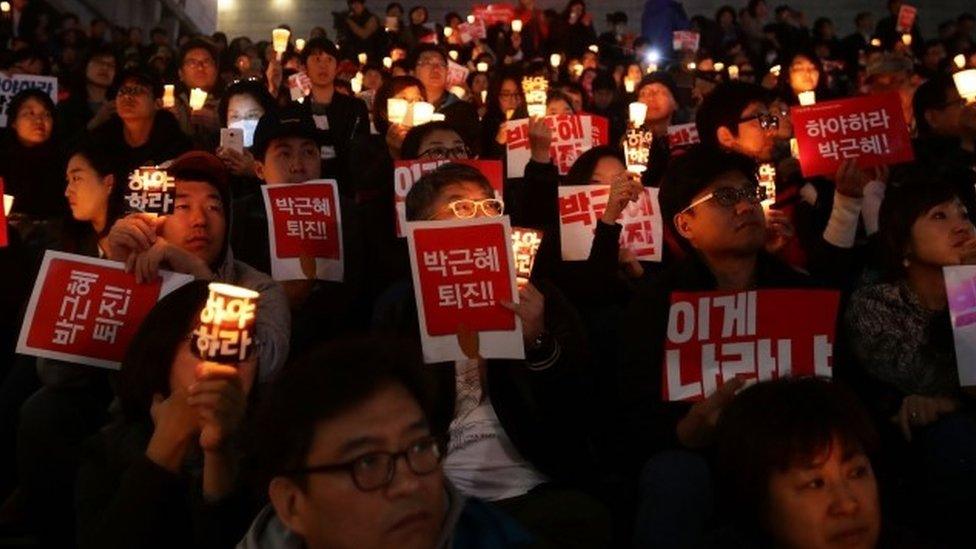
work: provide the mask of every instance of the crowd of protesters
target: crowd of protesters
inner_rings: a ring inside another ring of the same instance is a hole
[[[837,35],[834,20],[757,0],[689,18],[678,1],[647,0],[642,13],[611,13],[603,26],[576,0],[558,12],[518,0],[519,32],[506,22],[487,25],[485,39],[465,37],[463,10],[432,21],[425,6],[369,6],[358,0],[276,53],[271,37],[186,36],[90,21],[31,0],[12,0],[0,20],[0,75],[54,75],[59,83],[56,103],[45,90],[27,89],[9,99],[0,144],[0,177],[14,204],[8,216],[10,244],[0,250],[0,539],[37,547],[433,548],[438,547],[972,547],[968,521],[976,507],[976,390],[960,386],[942,267],[976,263],[976,106],[959,95],[951,72],[976,65],[976,15],[947,13],[935,36],[896,30],[901,0],[863,6],[848,37]],[[393,172],[395,160],[506,159],[506,121],[528,118],[522,78],[541,75],[549,81],[546,115],[593,114],[608,119],[609,144],[589,149],[561,176],[550,153],[553,133],[540,117],[529,119],[530,158],[521,177],[506,177],[500,197],[478,169],[448,162],[416,182],[406,199],[407,221],[509,215],[513,225],[541,229],[545,235],[531,279],[510,307],[522,322],[526,359],[423,364],[407,246],[395,231]],[[662,365],[671,292],[774,289],[827,288],[841,292],[831,376],[782,378],[749,386],[737,377],[696,403],[662,402]],[[123,262],[141,284],[167,269],[196,279],[162,298],[141,324],[117,371],[13,352],[42,256],[51,249]],[[914,162],[868,169],[848,160],[830,177],[804,177],[791,148],[790,110],[811,90],[818,101],[896,92],[913,139]],[[267,217],[261,187],[336,179],[343,232],[343,282],[272,280]],[[235,366],[199,362],[187,339],[213,280],[260,292],[256,354]],[[568,262],[559,257],[559,185],[610,185],[588,261]],[[656,187],[664,224],[663,261],[639,261],[619,244],[622,211],[647,187]],[[128,212],[121,193],[132,169],[163,164],[176,181],[176,212],[162,218]],[[647,105],[643,129],[653,132],[649,168],[630,175],[621,145],[632,101]],[[389,120],[389,98],[431,102],[440,119],[412,127]],[[776,202],[765,212],[755,173],[760,162],[776,166]],[[667,128],[694,122],[701,143],[672,151]],[[675,50],[674,31],[697,31],[699,47]],[[242,129],[243,152],[221,142],[221,128]],[[308,93],[296,102],[288,79],[302,72]],[[450,63],[468,68],[466,82],[447,82]],[[208,93],[203,106],[189,107],[194,88]],[[171,104],[164,104],[164,85],[176,86]]]

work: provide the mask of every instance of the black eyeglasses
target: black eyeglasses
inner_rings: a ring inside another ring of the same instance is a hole
[[[285,475],[304,475],[320,473],[347,472],[358,489],[364,492],[375,491],[388,485],[393,481],[397,463],[401,457],[405,459],[410,470],[416,475],[426,475],[435,471],[439,466],[444,456],[444,445],[437,436],[427,436],[416,440],[402,451],[394,453],[386,452],[371,452],[344,463],[314,466],[285,471]]]
[[[128,86],[123,86],[118,89],[117,95],[122,96],[133,96],[133,97],[149,93],[150,92],[149,88],[144,86],[138,85],[126,85]]]
[[[732,187],[721,187],[691,203],[679,213],[682,213],[695,207],[711,199],[715,199],[718,204],[724,207],[731,207],[743,200],[747,201],[751,204],[758,204],[763,200],[767,198],[767,193],[765,188],[760,186],[751,186],[739,189]]]
[[[428,159],[466,159],[470,157],[470,151],[465,144],[460,146],[450,147],[433,147],[425,150],[417,155],[421,158]]]
[[[758,120],[761,128],[764,130],[775,129],[779,129],[779,116],[766,112],[760,112],[751,116],[745,117],[739,119],[739,123],[746,123],[754,120]]]

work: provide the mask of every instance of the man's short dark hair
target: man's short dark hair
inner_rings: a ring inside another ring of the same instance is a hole
[[[871,456],[878,446],[878,437],[871,419],[853,392],[836,382],[812,377],[786,378],[757,384],[741,392],[722,413],[718,425],[715,463],[720,497],[724,500],[723,508],[732,513],[731,521],[749,537],[762,537],[761,517],[767,510],[769,481],[774,473],[796,466],[806,466],[829,451],[840,450],[846,458],[862,453]],[[830,447],[836,440],[840,442],[841,448]]]
[[[209,40],[203,37],[198,36],[190,39],[180,48],[177,59],[178,66],[182,66],[186,55],[191,51],[199,49],[205,50],[213,60],[215,64],[218,63],[219,59],[217,50],[214,44]]]
[[[359,337],[335,340],[317,347],[283,368],[268,389],[255,418],[255,435],[251,452],[264,481],[302,467],[311,448],[318,425],[336,417],[362,403],[390,384],[405,387],[430,419],[430,393],[421,372],[423,364],[416,344],[400,340],[375,337]]]
[[[421,143],[427,136],[436,131],[452,131],[463,137],[456,127],[445,121],[434,121],[419,126],[415,126],[408,131],[401,145],[401,158],[405,160],[410,160],[417,159],[420,153],[420,147]],[[466,144],[470,149],[470,144]]]
[[[407,60],[410,70],[415,70],[420,57],[425,53],[429,52],[433,52],[439,55],[444,61],[446,64],[448,61],[448,57],[444,49],[437,45],[433,44],[425,44],[427,43],[419,45],[412,51]]]
[[[758,184],[756,178],[756,163],[749,157],[736,153],[705,145],[697,145],[688,149],[686,153],[672,160],[663,178],[659,194],[660,207],[665,220],[674,229],[674,216],[686,208],[698,194],[725,174],[739,172],[754,184]]]
[[[302,64],[306,64],[309,57],[318,53],[325,53],[333,57],[338,61],[339,59],[339,49],[332,41],[324,37],[318,37],[308,41],[308,42],[301,52],[300,57]]]
[[[951,91],[955,89],[954,80],[947,74],[941,73],[934,76],[918,87],[913,96],[912,103],[919,136],[923,137],[932,133],[933,129],[924,116],[928,110],[943,110],[947,105]]]
[[[770,98],[769,92],[760,86],[740,81],[720,83],[704,100],[697,111],[695,121],[701,143],[705,145],[719,147],[716,131],[721,127],[727,127],[733,135],[737,136],[739,122],[745,109],[752,103],[768,103]]]
[[[406,198],[406,219],[410,221],[425,220],[431,216],[430,207],[437,199],[444,187],[461,182],[472,182],[481,186],[489,196],[494,196],[494,191],[487,179],[481,172],[470,166],[454,163],[447,163],[426,174],[418,180],[410,190]]]

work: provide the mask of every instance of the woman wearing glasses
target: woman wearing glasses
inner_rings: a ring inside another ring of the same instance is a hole
[[[206,281],[194,281],[168,294],[152,310],[130,344],[118,374],[117,393],[119,405],[114,419],[92,440],[78,475],[75,489],[79,547],[231,547],[242,537],[253,514],[243,490],[240,443],[245,430],[244,420],[256,399],[256,362],[251,360],[232,365],[200,362],[190,351],[190,335],[209,293]]]
[[[483,157],[488,158],[502,158],[505,154],[506,135],[503,128],[506,121],[518,119],[527,117],[524,94],[521,85],[522,75],[518,73],[509,71],[500,75],[489,84],[486,100],[487,107],[482,122],[481,132]]]

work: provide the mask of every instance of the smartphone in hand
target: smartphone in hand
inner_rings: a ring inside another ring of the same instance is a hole
[[[220,148],[232,149],[241,154],[243,154],[244,148],[244,139],[243,130],[239,128],[221,128],[220,133]]]

